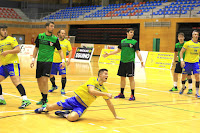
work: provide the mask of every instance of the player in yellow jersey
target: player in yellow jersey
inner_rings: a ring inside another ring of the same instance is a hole
[[[22,109],[26,107],[32,103],[27,99],[27,98],[25,90],[23,86],[20,81],[20,71],[19,60],[17,54],[18,53],[20,52],[20,48],[18,43],[16,39],[12,37],[7,35],[7,26],[3,25],[5,26],[0,26],[0,64],[0,84],[5,78],[6,79],[9,75],[11,79],[11,80],[18,90],[22,97],[22,105],[18,108],[21,109]],[[0,85],[0,105],[5,105],[6,103],[3,97],[2,92],[2,88],[1,83]]]
[[[185,82],[187,74],[190,74],[193,70],[194,77],[195,75],[196,83],[196,94],[197,98],[200,98],[199,93],[199,75],[200,71],[198,63],[199,63],[200,46],[200,43],[198,41],[199,34],[196,30],[192,32],[192,38],[191,40],[186,42],[183,46],[180,53],[181,67],[183,68],[182,77],[182,89],[179,94],[183,94],[183,93],[185,89]],[[183,61],[183,54],[185,51],[185,57]]]
[[[63,69],[60,68],[60,64],[62,63],[62,60],[59,54],[58,50],[55,50],[54,55],[52,67],[51,71],[50,80],[52,84],[52,86],[50,90],[48,91],[51,92],[52,92],[58,88],[56,84],[55,83],[55,79],[54,75],[57,75],[58,71],[60,76],[61,74],[61,81],[62,85],[61,94],[65,94],[65,90],[64,90],[66,83],[67,79],[66,78],[66,67]],[[67,50],[69,53],[69,57],[67,61],[67,67],[70,63],[70,62],[72,54],[72,48],[70,42],[67,40],[65,38],[66,33],[65,30],[61,29],[62,30],[59,30],[57,34],[59,39],[60,45],[64,55],[65,57],[66,55]]]
[[[55,114],[62,117],[67,118],[68,121],[75,121],[79,119],[86,110],[91,103],[95,101],[98,96],[102,96],[105,100],[110,110],[116,119],[123,119],[125,118],[118,117],[116,113],[113,105],[111,101],[109,100],[112,98],[112,94],[108,93],[106,87],[102,84],[107,81],[108,75],[108,70],[106,69],[100,69],[98,72],[98,78],[95,77],[91,77],[86,83],[82,85],[77,89],[75,91],[75,96],[58,102],[54,104],[48,105],[45,107],[39,108],[34,111],[37,113],[46,112],[54,110],[68,110],[66,111],[64,112],[60,111],[56,111]],[[71,113],[69,110],[72,110]]]

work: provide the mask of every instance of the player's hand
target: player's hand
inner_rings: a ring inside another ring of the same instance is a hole
[[[185,62],[183,61],[181,61],[181,67],[184,68],[185,66]]]
[[[144,62],[142,60],[141,64],[141,68],[145,67],[144,66]]]
[[[5,51],[0,54],[5,57],[8,53],[9,52]]]
[[[65,63],[63,61],[60,65],[60,68],[63,69],[65,68]]]
[[[35,63],[35,61],[32,61],[30,65],[31,68],[33,68]]]
[[[112,94],[108,93],[107,92],[107,96],[110,98],[108,99],[112,99]]]
[[[69,66],[70,65],[70,61],[69,60],[66,62],[67,66]]]
[[[116,116],[115,119],[120,120],[124,120],[125,118],[120,117]]]
[[[105,54],[102,55],[104,58],[109,56],[109,55],[106,51]]]

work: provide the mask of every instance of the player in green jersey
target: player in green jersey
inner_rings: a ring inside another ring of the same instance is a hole
[[[136,40],[132,39],[134,35],[134,29],[130,28],[128,29],[127,30],[127,38],[122,40],[121,39],[121,44],[119,44],[118,49],[110,53],[106,53],[102,56],[104,57],[108,57],[107,56],[115,54],[121,51],[121,56],[120,63],[117,76],[118,75],[119,75],[121,79],[120,85],[121,89],[121,93],[117,96],[113,97],[116,98],[125,98],[124,94],[124,90],[126,83],[126,77],[129,77],[131,92],[131,96],[129,99],[130,101],[134,101],[135,99],[134,93],[135,87],[134,75],[135,63],[135,53],[136,51],[137,55],[141,62],[141,64],[142,68],[144,65],[142,59],[142,57],[140,53],[140,50],[138,42]]]

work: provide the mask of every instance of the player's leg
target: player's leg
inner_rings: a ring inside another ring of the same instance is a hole
[[[61,110],[64,108],[62,106],[58,106],[57,103],[53,103],[55,104],[51,104],[43,105],[42,107],[35,110],[35,113],[39,113],[52,111],[55,110]]]
[[[126,71],[127,75],[129,78],[130,83],[131,95],[129,99],[129,101],[134,101],[135,99],[135,94],[134,96],[135,88],[135,82],[134,77],[135,63],[133,62],[129,62],[128,64],[127,62]]]
[[[2,93],[2,88],[1,83],[0,86],[0,105],[6,105],[6,103]],[[5,79],[5,77],[1,75],[0,76],[0,83]]]
[[[4,69],[5,69],[4,66],[0,66],[0,83],[5,79],[6,79],[6,77],[8,76],[8,72],[7,74]],[[2,93],[2,88],[1,83],[0,86],[0,105],[6,105],[6,103]]]
[[[193,74],[189,74],[187,75],[188,85],[188,90],[187,94],[192,94],[192,79],[191,75]]]
[[[196,85],[196,97],[199,98],[200,98],[199,93],[199,75],[200,71],[199,67],[199,63],[197,62],[198,63],[193,63],[193,73],[195,77],[196,82],[195,87]]]
[[[57,75],[58,69],[59,66],[57,64],[59,63],[53,63],[52,66],[50,78],[50,80],[52,84],[52,86],[49,90],[49,92],[52,92],[58,88],[55,83],[55,76],[53,75]]]
[[[183,68],[182,77],[182,88],[179,93],[179,94],[183,94],[183,93],[186,88],[185,84],[187,75],[191,73],[192,69],[192,67],[191,63],[185,62],[185,67]]]
[[[118,95],[113,98],[125,98],[124,93],[124,91],[126,83],[126,69],[125,71],[126,67],[125,63],[121,62],[120,63],[118,71],[118,74],[116,75],[120,76],[120,83],[121,93],[120,91],[119,95]]]
[[[66,82],[67,82],[66,74],[62,74],[61,77],[62,78],[61,81],[62,85],[61,94],[66,94],[65,91]]]
[[[66,75],[66,67],[63,69],[62,70],[59,66],[58,71],[59,71],[59,75],[61,75],[61,83],[62,85],[61,94],[65,94],[65,89],[64,91],[66,84],[67,80]],[[60,64],[59,65],[60,67]]]
[[[22,104],[19,108],[19,109],[23,109],[32,103],[28,100],[28,99],[26,95],[26,92],[24,87],[21,83],[20,78],[20,68],[19,64],[11,64],[7,65],[9,73],[11,80],[18,90],[20,94],[22,97]]]
[[[168,91],[178,91],[177,85],[178,79],[178,74],[181,73],[182,73],[182,69],[180,63],[179,61],[176,65],[176,66],[173,77],[174,85],[172,89]]]

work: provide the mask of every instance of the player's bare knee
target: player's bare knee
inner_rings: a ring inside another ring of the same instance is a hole
[[[79,119],[79,115],[75,112],[70,113],[67,117],[68,121],[74,122],[75,121]]]

